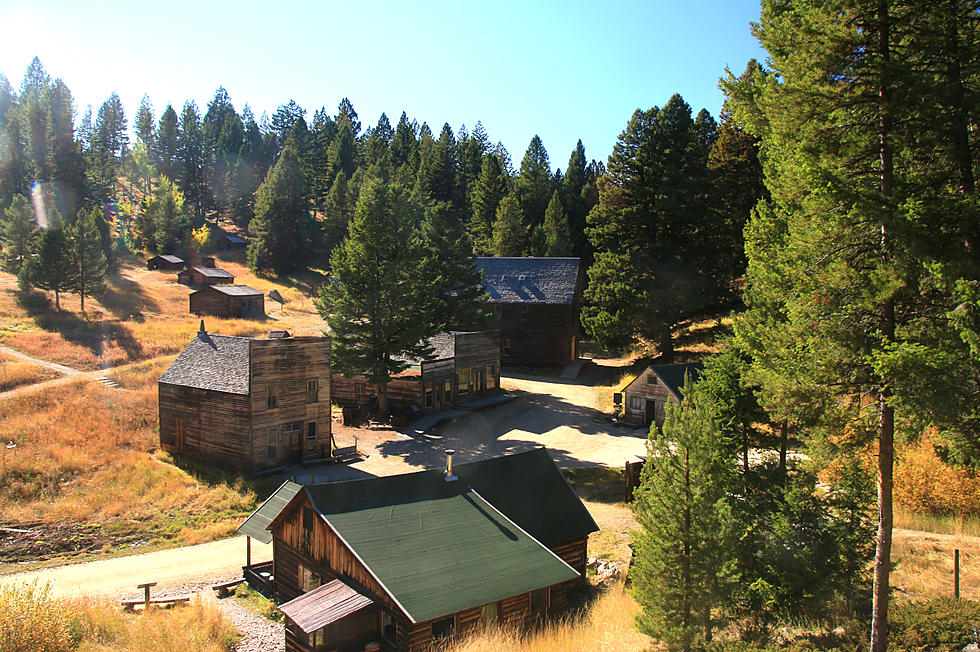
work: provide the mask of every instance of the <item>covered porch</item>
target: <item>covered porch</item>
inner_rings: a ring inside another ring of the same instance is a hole
[[[292,600],[283,604],[279,608],[286,617],[286,651],[319,652],[323,651],[358,652],[365,650],[394,650],[394,621],[374,601],[360,593],[340,579],[335,579]]]

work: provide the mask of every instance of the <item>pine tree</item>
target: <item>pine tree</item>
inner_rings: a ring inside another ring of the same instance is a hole
[[[184,103],[178,127],[177,152],[177,161],[178,185],[195,217],[195,226],[203,223],[204,214],[208,203],[208,190],[205,182],[206,146],[197,105],[192,100]]]
[[[546,235],[546,255],[552,257],[564,257],[571,256],[573,247],[571,234],[568,220],[558,192],[556,189],[546,210],[543,228]]]
[[[682,406],[668,405],[662,434],[652,425],[647,444],[647,460],[642,469],[640,486],[637,490],[633,510],[640,527],[633,540],[634,557],[630,571],[631,591],[642,609],[635,619],[639,630],[680,650],[700,649],[712,639],[711,609],[725,602],[732,586],[736,529],[727,495],[733,484],[733,468],[716,422],[717,416],[711,403],[694,387],[686,385]]]
[[[341,173],[337,175],[324,203],[323,213],[324,217],[323,227],[326,250],[330,252],[341,243],[347,236],[349,223],[353,213],[354,202],[349,191],[346,175]]]
[[[5,270],[16,274],[36,249],[39,232],[31,205],[24,196],[19,194],[14,196],[10,204],[0,215],[0,248],[2,252]]]
[[[97,207],[89,211],[80,211],[74,223],[66,228],[66,251],[71,269],[66,286],[80,295],[81,313],[85,314],[85,296],[97,296],[105,289],[107,273],[107,263],[97,222],[100,217],[101,208]]]
[[[164,254],[172,254],[176,252],[184,236],[192,226],[184,208],[185,200],[183,194],[169,179],[163,178],[155,190],[150,200],[141,213],[141,219],[138,225],[142,244],[152,251]]]
[[[462,214],[463,198],[459,184],[459,168],[456,139],[447,122],[443,127],[438,140],[423,153],[417,179],[416,191],[423,200],[449,203],[458,216]]]
[[[148,95],[144,94],[137,111],[134,122],[137,138],[147,149],[152,150],[154,145],[154,140],[155,128],[152,104]]]
[[[55,307],[60,311],[60,293],[70,289],[70,280],[74,269],[68,254],[68,249],[64,232],[61,228],[50,228],[43,231],[40,237],[36,256],[32,257],[22,266],[18,279],[19,285],[25,289],[33,286],[45,290],[53,291],[55,295]]]
[[[578,140],[575,148],[570,155],[569,160],[561,186],[573,244],[574,255],[591,260],[591,247],[585,232],[586,226],[586,217],[594,204],[589,201],[587,195],[587,171],[588,163],[585,150],[581,140]]]
[[[273,146],[275,150],[273,154],[279,153],[284,146],[287,138],[297,120],[305,116],[306,112],[301,106],[291,99],[287,104],[279,106],[270,123],[270,132],[274,138],[274,142]]]
[[[419,220],[419,209],[400,186],[369,179],[362,188],[348,236],[331,254],[331,274],[334,281],[323,285],[316,303],[318,310],[331,329],[333,340],[332,366],[345,375],[363,374],[377,387],[380,413],[388,414],[387,387],[390,376],[406,369],[405,355],[422,356],[428,352],[423,341],[438,332],[444,325],[438,320],[439,307],[423,242],[414,226]]]
[[[160,118],[153,150],[155,154],[158,169],[162,175],[173,181],[178,180],[178,166],[177,162],[179,141],[178,116],[169,103]]]
[[[305,267],[308,261],[310,240],[315,226],[312,220],[306,195],[306,185],[296,139],[289,137],[278,160],[258,189],[255,201],[255,215],[249,226],[250,239],[246,254],[249,268],[255,272],[270,269],[278,276],[283,276]]]
[[[531,140],[521,164],[519,174],[515,183],[515,191],[525,218],[531,227],[544,223],[544,214],[553,192],[553,187],[550,161],[546,150],[539,136],[535,135]]]
[[[501,200],[498,206],[493,227],[493,255],[500,257],[515,257],[523,256],[527,250],[528,228],[524,220],[523,214],[517,201],[511,194]]]
[[[488,154],[484,159],[481,167],[480,174],[475,183],[472,200],[473,210],[469,228],[474,244],[475,249],[479,255],[489,255],[494,249],[494,224],[499,204],[507,192],[507,184],[498,159],[495,154]]]
[[[452,330],[478,330],[484,328],[488,317],[483,308],[484,292],[481,285],[482,274],[477,267],[471,240],[451,207],[444,202],[427,206],[422,227],[425,243],[430,255],[438,302],[438,320]]]

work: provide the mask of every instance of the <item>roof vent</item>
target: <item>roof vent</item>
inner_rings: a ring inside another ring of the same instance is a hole
[[[521,274],[518,276],[518,280],[521,282],[523,282],[527,280],[527,276],[525,274]]]
[[[452,465],[452,456],[457,452],[453,449],[445,449],[446,459],[446,468],[444,471],[444,478],[446,482],[456,481],[458,478],[453,474]]]
[[[276,330],[268,333],[268,339],[283,339],[291,337],[290,333],[285,330]]]
[[[205,324],[203,318],[200,322],[199,333],[206,333]]]

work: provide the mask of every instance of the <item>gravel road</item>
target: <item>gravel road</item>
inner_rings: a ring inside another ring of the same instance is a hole
[[[233,623],[244,635],[234,649],[235,652],[283,652],[285,647],[284,624],[272,622],[254,613],[231,598],[226,598],[215,601],[225,617]]]

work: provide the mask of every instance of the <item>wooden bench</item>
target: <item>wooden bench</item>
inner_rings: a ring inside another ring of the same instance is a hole
[[[217,594],[220,599],[228,596],[231,589],[237,586],[245,581],[244,576],[227,582],[216,584],[211,587]]]
[[[191,600],[191,595],[179,595],[181,596],[160,597],[151,599],[148,602],[144,599],[132,599],[119,601],[126,611],[135,611],[136,607],[143,605],[171,606],[176,604],[187,603]]]

